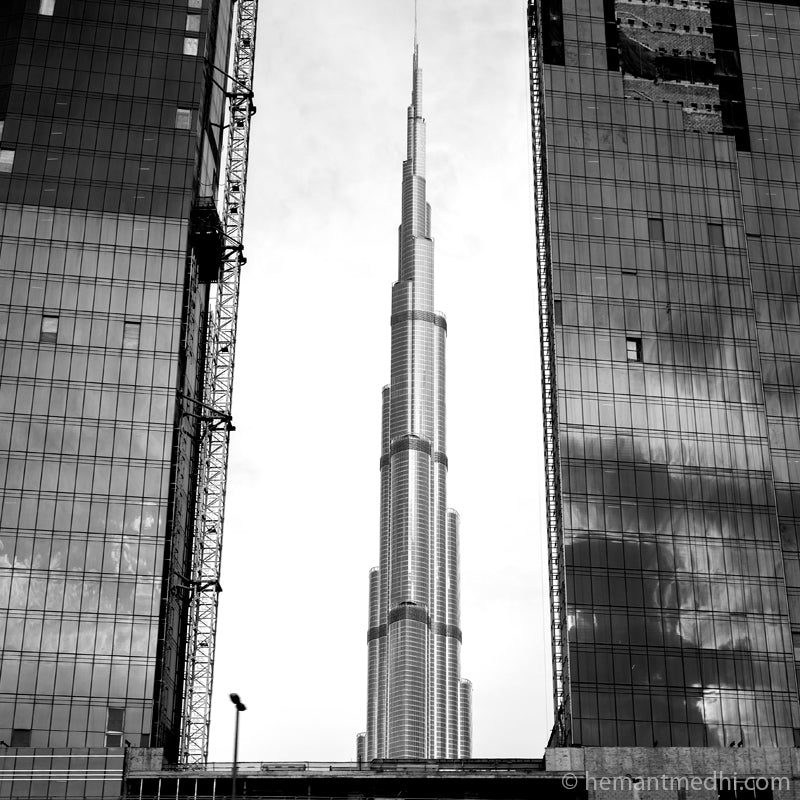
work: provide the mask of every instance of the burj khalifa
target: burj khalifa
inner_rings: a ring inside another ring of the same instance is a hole
[[[425,157],[425,121],[422,115],[422,79],[416,42],[413,60],[413,88],[407,123],[407,157],[403,165],[402,219],[399,231],[399,276],[392,289],[391,334],[391,382],[382,393],[380,525],[380,560],[369,576],[368,683],[367,731],[359,736],[359,758],[469,758],[471,751],[471,684],[460,677],[459,558],[459,515],[447,506],[446,478],[447,474],[445,399],[445,343],[447,327],[445,317],[434,310],[434,273],[430,207],[426,200]]]

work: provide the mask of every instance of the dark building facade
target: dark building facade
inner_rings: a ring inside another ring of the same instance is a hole
[[[3,488],[0,530],[0,739],[14,747],[84,748],[158,744],[176,761],[184,673],[187,588],[197,470],[197,427],[210,286],[216,276],[198,220],[217,237],[213,198],[219,178],[225,72],[229,57],[232,0],[5,0],[0,6],[0,359],[0,478]]]
[[[233,764],[209,764],[206,769],[177,770],[161,762],[159,750],[131,750],[126,766],[124,784],[127,797],[151,800],[244,797],[275,798],[372,798],[381,797],[404,798],[432,798],[506,800],[523,797],[542,797],[567,800],[587,798],[585,781],[582,775],[563,780],[563,767],[549,772],[544,759],[376,759],[370,762],[246,762],[237,765],[237,777],[233,793]]]
[[[552,743],[591,746],[797,746],[800,721],[795,658],[800,656],[800,564],[797,557],[800,510],[800,271],[800,9],[797,4],[736,0],[538,0],[529,4],[531,71],[543,372],[556,714]]]
[[[275,798],[373,798],[377,797],[506,800],[523,797],[598,800],[638,800],[684,800],[688,797],[714,798],[718,800],[794,800],[800,796],[800,754],[796,748],[585,748],[547,748],[542,759],[392,760],[380,758],[369,763],[265,762],[238,764],[235,792],[231,764],[212,764],[205,769],[177,770],[161,762],[159,750],[131,750],[125,767],[125,797],[146,800],[246,797]]]

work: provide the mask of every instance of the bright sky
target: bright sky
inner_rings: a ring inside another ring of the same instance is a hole
[[[356,734],[365,729],[368,571],[378,561],[380,395],[389,378],[390,288],[397,275],[397,230],[411,75],[413,0],[276,0],[260,3],[257,48],[256,103],[247,197],[246,255],[239,323],[231,451],[211,739],[211,761],[231,761],[234,713],[227,694],[237,691],[248,708],[241,718],[241,760],[354,760]],[[540,397],[533,241],[525,0],[421,0],[419,30],[428,138],[428,190],[435,239],[436,305],[448,317],[448,408],[449,504],[461,513],[462,675],[473,681],[473,757],[540,757],[552,720],[544,529]]]

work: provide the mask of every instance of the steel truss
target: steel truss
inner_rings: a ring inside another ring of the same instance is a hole
[[[563,641],[565,626],[565,590],[563,574],[563,541],[561,509],[560,462],[558,452],[558,411],[554,341],[552,275],[550,255],[549,204],[547,185],[547,171],[540,0],[529,0],[528,11],[533,153],[535,218],[540,336],[542,371],[546,497],[546,515],[551,616],[552,656],[556,718],[551,746],[564,745],[570,724],[569,697],[565,695],[565,672],[568,668]]]
[[[243,255],[243,231],[251,117],[255,111],[253,103],[253,83],[258,0],[237,0],[234,28],[233,73],[229,76],[227,154],[222,211],[223,246],[221,270],[218,283],[210,301],[205,357],[203,402],[194,404],[200,427],[200,447],[195,508],[191,579],[186,646],[186,673],[184,683],[180,754],[181,763],[202,765],[207,762],[222,544],[230,433],[233,429],[231,408],[241,266],[247,261]]]

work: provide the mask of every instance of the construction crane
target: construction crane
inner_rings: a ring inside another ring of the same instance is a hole
[[[232,390],[241,268],[245,261],[243,254],[243,231],[251,117],[254,113],[253,83],[258,0],[237,0],[235,7],[233,67],[228,79],[227,152],[222,208],[222,263],[217,284],[210,300],[206,343],[203,400],[200,421],[200,446],[195,506],[186,648],[186,670],[183,689],[183,709],[181,725],[180,758],[183,764],[203,765],[207,762],[222,543],[231,419]]]

